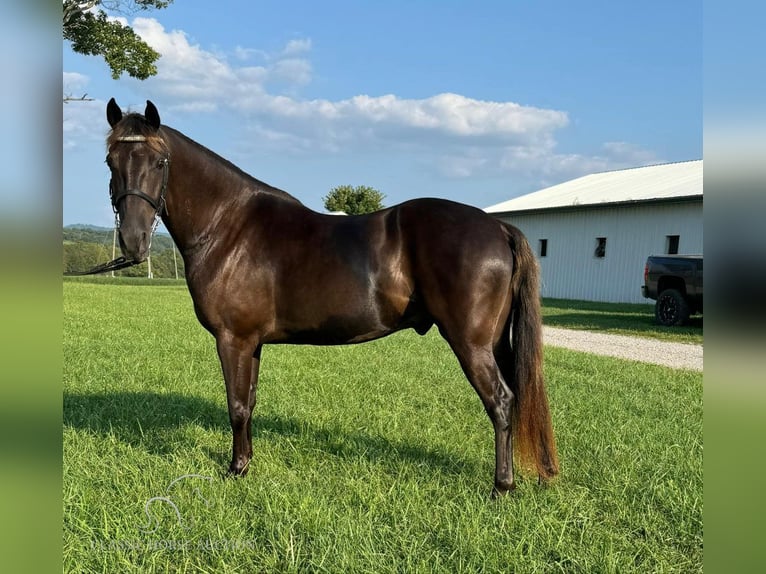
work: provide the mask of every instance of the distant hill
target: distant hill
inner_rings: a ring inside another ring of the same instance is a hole
[[[78,242],[95,243],[101,245],[106,245],[111,249],[114,229],[88,224],[72,224],[63,227],[63,240],[65,243],[70,242]],[[165,232],[156,232],[152,242],[152,249],[160,251],[173,247],[173,239]]]
[[[62,231],[63,245],[63,272],[86,270],[112,259],[112,248],[114,233],[114,229],[87,224],[74,224],[65,226]],[[152,241],[151,253],[152,273],[156,278],[174,277],[178,268],[179,278],[184,276],[184,269],[183,260],[175,249],[172,238],[166,233],[157,232]],[[148,263],[144,262],[140,265],[115,272],[116,275],[127,276],[141,276],[146,277],[148,273]],[[116,256],[120,255],[118,246]]]

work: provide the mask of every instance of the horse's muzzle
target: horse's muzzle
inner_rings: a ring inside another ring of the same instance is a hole
[[[126,258],[135,262],[141,262],[146,259],[149,251],[150,243],[150,232],[132,227],[126,227],[121,226],[118,233],[120,247],[123,254]]]

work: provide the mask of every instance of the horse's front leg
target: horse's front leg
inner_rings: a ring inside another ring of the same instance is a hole
[[[259,345],[250,340],[238,338],[226,333],[217,337],[217,350],[221,363],[226,386],[228,409],[233,436],[232,459],[228,472],[233,475],[246,475],[252,454],[251,434],[249,428],[257,381],[258,366],[253,363],[259,361],[260,353],[255,352]]]
[[[258,345],[253,355],[251,374],[250,385],[249,405],[250,413],[248,420],[246,424],[248,451],[248,459],[252,459],[253,452],[252,449],[252,415],[253,415],[256,403],[256,397],[262,345]]]

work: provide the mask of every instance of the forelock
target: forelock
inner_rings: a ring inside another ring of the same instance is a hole
[[[154,127],[150,125],[142,115],[136,113],[132,113],[125,116],[114,127],[110,132],[107,138],[107,147],[110,148],[115,144],[120,142],[141,141],[145,142],[150,148],[159,153],[167,153],[167,146],[162,138]]]

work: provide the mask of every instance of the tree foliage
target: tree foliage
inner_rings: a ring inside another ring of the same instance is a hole
[[[99,264],[104,263],[112,259],[111,247],[85,242],[68,242],[63,244],[63,272],[81,271],[89,269]],[[152,277],[157,278],[175,278],[177,268],[179,278],[184,278],[185,274],[183,260],[178,253],[174,254],[172,249],[157,250],[153,245],[151,256]],[[116,276],[131,277],[148,277],[148,262],[146,261],[138,265],[113,272]]]
[[[325,208],[329,211],[342,211],[349,215],[357,215],[376,211],[383,208],[383,200],[386,196],[379,191],[371,187],[362,185],[355,187],[348,185],[342,185],[334,188],[323,199]]]
[[[110,253],[113,240],[114,229],[98,226],[86,224],[75,224],[63,226],[63,239],[65,243],[74,242],[95,243],[101,245],[108,246]],[[164,250],[171,248],[174,244],[172,239],[169,235],[162,231],[157,231],[152,240],[152,249]]]
[[[92,226],[79,225],[64,227],[63,232],[63,272],[86,270],[112,259],[112,252],[113,230]],[[154,278],[175,278],[177,269],[179,278],[184,278],[184,261],[178,252],[174,252],[174,245],[172,240],[168,235],[157,233],[152,240],[151,259],[152,274]],[[148,277],[148,262],[144,262],[138,265],[114,272],[116,276],[139,277]]]
[[[157,73],[156,62],[161,55],[143,41],[130,27],[110,17],[110,14],[129,15],[139,11],[166,8],[174,0],[63,0],[63,37],[71,42],[72,49],[77,53],[102,56],[110,67],[113,79],[118,79],[122,73],[143,80]]]

